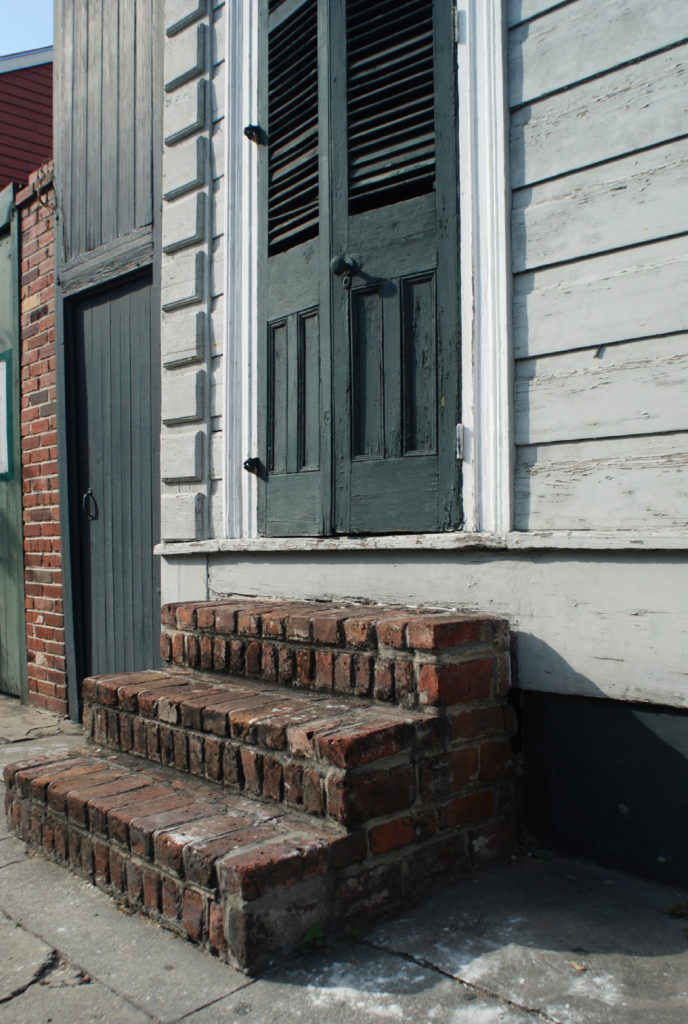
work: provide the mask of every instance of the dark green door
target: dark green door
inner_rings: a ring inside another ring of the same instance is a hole
[[[260,96],[267,139],[263,173],[265,260],[264,321],[268,326],[262,364],[260,523],[267,534],[377,533],[435,531],[458,528],[460,521],[459,478],[455,447],[459,401],[458,254],[455,105],[452,5],[443,0],[341,0],[271,3],[264,13],[265,69]]]
[[[81,594],[79,615],[83,675],[150,668],[159,663],[159,620],[160,598],[159,558],[152,554],[159,537],[159,356],[150,277],[144,275],[73,302],[70,318],[74,373],[74,432],[77,462],[72,497],[73,521],[78,524]]]
[[[19,243],[17,218],[14,207],[14,188],[10,186],[0,193],[0,692],[26,697],[26,651],[25,630],[20,431],[20,360],[18,295],[19,279]]]

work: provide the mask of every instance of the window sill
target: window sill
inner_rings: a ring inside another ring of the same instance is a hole
[[[469,549],[515,551],[538,550],[688,550],[688,531],[652,531],[630,530],[608,531],[560,531],[513,531],[504,536],[487,533],[454,533],[370,536],[362,537],[347,536],[326,538],[304,537],[271,538],[261,537],[196,541],[162,542],[155,547],[155,554],[165,557],[212,555],[226,553],[273,553],[290,552],[303,553],[369,551],[454,551]]]

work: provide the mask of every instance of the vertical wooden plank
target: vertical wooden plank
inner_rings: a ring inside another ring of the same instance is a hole
[[[460,283],[458,258],[459,244],[456,117],[457,113],[456,76],[456,56],[451,5],[439,0],[434,0],[435,97],[437,269],[436,273],[438,370],[437,422],[438,436],[438,529],[453,530],[461,526],[461,492],[460,465],[456,457],[456,424],[460,419]]]
[[[136,40],[135,73],[135,124],[136,128],[135,145],[134,199],[135,203],[134,224],[138,227],[151,224],[153,205],[152,187],[153,183],[152,170],[153,149],[152,124],[154,88],[152,50],[152,21],[153,17],[152,0],[136,0],[135,26]]]
[[[317,313],[313,312],[299,317],[299,469],[318,469],[320,464],[320,343],[319,320]]]
[[[101,239],[105,243],[117,237],[117,186],[119,159],[118,116],[119,65],[118,58],[119,28],[119,17],[120,3],[111,1],[103,6],[102,57],[102,101],[100,121],[100,131],[102,162]]]
[[[288,405],[287,353],[288,333],[287,322],[283,321],[269,326],[269,361],[268,410],[269,432],[268,467],[271,472],[284,473],[287,468],[287,427]]]
[[[376,288],[357,291],[351,295],[351,456],[384,456],[384,379],[382,306],[380,290]]]
[[[135,227],[135,142],[136,136],[135,111],[135,0],[119,0],[119,18],[118,55],[119,77],[118,104],[118,173],[115,185],[117,189],[117,234],[123,235]]]
[[[54,48],[55,63],[54,96],[55,124],[61,127],[54,132],[56,194],[61,197],[62,210],[68,215],[62,217],[60,223],[61,232],[56,230],[55,247],[57,261],[67,258],[71,251],[72,212],[72,165],[71,156],[73,141],[74,121],[72,113],[74,56],[73,49],[74,5],[70,0],[56,0],[54,14],[55,43]]]
[[[86,183],[85,236],[85,247],[89,251],[97,247],[102,241],[101,222],[102,187],[101,179],[102,163],[102,155],[101,151],[102,139],[100,126],[102,121],[102,76],[103,58],[102,6],[97,3],[89,3],[88,10],[87,44],[88,48],[87,66],[86,129],[86,157],[87,179]]]
[[[68,158],[71,169],[71,207],[68,218],[70,227],[70,245],[65,257],[69,258],[86,251],[86,224],[88,168],[87,164],[88,124],[88,0],[73,0],[73,87],[71,116],[72,124],[72,144]]]
[[[436,374],[436,320],[434,274],[426,277],[403,281],[402,288],[403,403],[403,418],[404,454],[437,451],[436,404],[437,379]]]
[[[300,387],[298,350],[299,346],[300,316],[295,313],[288,318],[287,327],[286,391],[285,397],[286,407],[286,471],[293,474],[298,470],[299,452],[298,446],[299,430],[298,422],[299,406],[298,398]]]

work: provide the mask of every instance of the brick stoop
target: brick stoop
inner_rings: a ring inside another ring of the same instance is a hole
[[[84,680],[84,728],[91,747],[74,755],[14,764],[5,769],[7,809],[12,827],[30,844],[67,863],[121,900],[251,972],[298,948],[310,927],[331,931],[403,905],[441,876],[510,851],[513,845],[513,776],[510,741],[514,721],[506,701],[506,624],[493,618],[389,609],[228,601],[163,608],[163,621],[181,623],[184,654],[209,636],[215,649],[219,628],[236,632],[220,636],[230,650],[234,641],[243,645],[242,675],[228,675],[232,653],[210,673],[184,666]],[[292,652],[293,678],[265,679],[262,645],[257,678],[246,670],[246,646],[271,636],[278,630],[281,647]],[[357,693],[353,659],[347,688],[336,685],[336,664],[356,642],[369,658],[371,687]],[[383,676],[390,646],[411,669],[404,677],[414,685],[398,689],[396,667],[382,699],[374,681]],[[318,682],[318,653],[329,646],[333,670],[328,688]],[[308,651],[314,671],[305,684],[297,668],[300,650]],[[297,615],[306,636],[294,638]],[[235,631],[249,628],[254,639]]]

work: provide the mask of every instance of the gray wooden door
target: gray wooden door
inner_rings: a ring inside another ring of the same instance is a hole
[[[26,697],[26,653],[24,597],[20,429],[20,355],[18,298],[19,276],[19,245],[17,217],[14,207],[14,188],[10,186],[0,193],[0,692]]]
[[[81,633],[82,675],[155,667],[159,662],[159,627],[160,593],[159,558],[152,553],[159,537],[159,361],[150,276],[146,275],[92,294],[72,303],[70,339],[73,349],[76,462],[72,499],[74,521],[78,523],[81,592],[77,620]]]
[[[453,529],[460,524],[459,472],[456,457],[456,426],[459,416],[458,244],[453,29],[450,4],[428,0],[282,0],[271,0],[264,14],[261,107],[267,135],[262,183],[266,253],[264,311],[267,333],[260,374],[263,385],[260,526],[267,534],[420,532]]]

